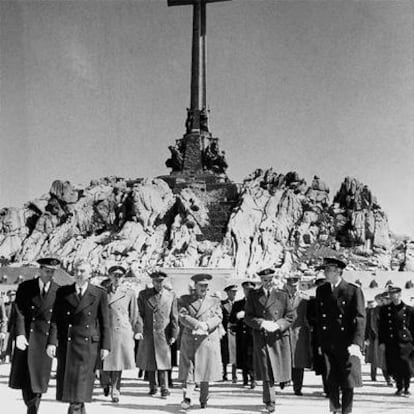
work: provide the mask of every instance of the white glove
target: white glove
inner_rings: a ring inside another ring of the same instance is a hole
[[[208,335],[208,332],[200,328],[198,328],[192,331],[192,333],[193,335],[198,336],[204,336]]]
[[[241,311],[240,311],[236,314],[236,318],[239,319],[241,319],[245,317],[245,311],[243,310]]]
[[[103,360],[109,355],[110,351],[106,349],[102,349],[101,348],[100,353],[101,360]]]
[[[46,352],[49,357],[53,359],[54,358],[56,357],[56,346],[54,345],[47,345]]]
[[[362,360],[363,356],[361,352],[361,350],[359,346],[355,344],[353,344],[348,347],[348,351],[350,355],[350,356],[354,356]]]
[[[19,350],[24,351],[27,347],[29,345],[27,340],[25,336],[26,335],[18,335],[16,338],[16,346]]]
[[[6,336],[6,334],[2,332],[0,332],[0,340],[4,340]]]
[[[143,338],[143,334],[141,333],[136,333],[134,337],[135,340],[142,340]]]
[[[207,323],[205,322],[200,322],[199,325],[198,329],[202,330],[206,332],[208,332],[208,330],[209,328]]]

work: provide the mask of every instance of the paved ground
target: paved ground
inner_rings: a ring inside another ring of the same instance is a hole
[[[147,395],[148,387],[142,380],[137,380],[137,371],[126,371],[120,403],[116,404],[111,403],[110,399],[103,396],[101,389],[96,387],[94,395],[94,401],[86,407],[88,414],[146,413],[150,414],[183,413],[179,405],[182,398],[182,394],[177,382],[168,400],[163,400],[159,397],[151,397]],[[369,380],[368,367],[364,365],[364,387],[356,390],[356,394],[353,414],[360,414],[386,413],[395,414],[406,414],[414,412],[414,395],[410,398],[398,397],[393,395],[395,389],[387,387],[382,378],[378,376],[379,381],[375,383]],[[243,388],[240,384],[222,383],[213,384],[208,408],[201,410],[197,404],[188,412],[204,414],[241,414],[260,413],[262,408],[260,386],[253,390]],[[300,397],[294,395],[291,386],[282,391],[278,390],[276,413],[291,414],[321,414],[329,412],[327,399],[322,396],[320,382],[320,377],[316,377],[312,372],[305,372],[305,385],[303,389],[304,395]],[[0,413],[26,413],[19,390],[12,390],[7,387],[8,377],[10,366],[4,363],[0,368]],[[52,380],[48,393],[44,396],[40,409],[40,414],[67,414],[67,404],[55,402],[55,381]]]

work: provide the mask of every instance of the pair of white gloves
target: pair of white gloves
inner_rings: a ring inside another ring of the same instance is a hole
[[[195,328],[192,332],[193,335],[197,335],[202,336],[208,335],[209,328],[207,323],[205,322],[199,322],[199,324],[196,329]]]
[[[274,321],[264,320],[261,324],[261,328],[268,332],[274,332],[281,329],[280,325],[276,322]]]

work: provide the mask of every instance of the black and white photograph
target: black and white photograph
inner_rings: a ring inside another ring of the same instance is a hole
[[[0,412],[36,414],[160,414],[171,413],[252,414],[257,413],[306,414],[406,414],[414,408],[414,107],[414,0],[0,0]]]

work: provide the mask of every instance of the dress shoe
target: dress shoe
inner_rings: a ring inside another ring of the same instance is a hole
[[[181,405],[181,408],[185,410],[189,409],[191,406],[191,400],[188,398],[184,398],[180,405]]]
[[[295,390],[294,393],[296,396],[303,396],[303,394],[301,390]]]
[[[149,392],[148,394],[152,396],[156,395],[157,393],[157,389],[155,386],[154,388],[150,388]]]
[[[120,394],[119,390],[116,388],[112,388],[111,394],[112,402],[117,403],[119,402]]]
[[[207,408],[207,402],[203,402],[205,403],[200,403],[200,408],[203,409]]]
[[[265,410],[269,413],[274,413],[275,411],[275,403],[268,403],[267,405],[266,403]]]
[[[256,387],[256,381],[254,380],[252,380],[250,384],[250,389],[255,389]]]
[[[387,386],[389,387],[393,387],[393,382],[390,380],[389,379],[386,383]]]
[[[402,396],[403,394],[403,393],[402,389],[397,389],[397,391],[393,394],[397,396]]]
[[[104,396],[106,397],[108,396],[110,392],[110,388],[109,386],[105,386],[103,389]]]
[[[411,395],[410,391],[407,389],[403,391],[403,395],[408,397],[409,396]]]
[[[112,402],[115,403],[119,403],[119,397],[112,397]]]
[[[161,398],[166,399],[169,395],[170,397],[170,391],[168,389],[164,388],[165,389],[161,389]]]

